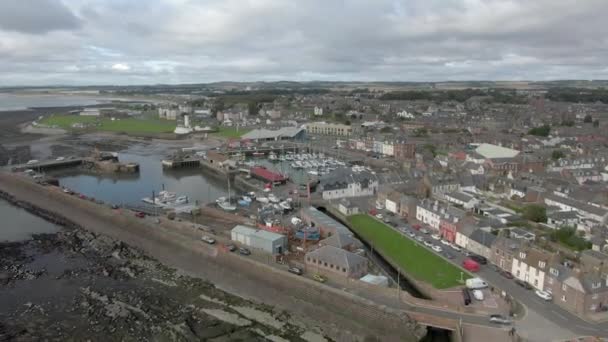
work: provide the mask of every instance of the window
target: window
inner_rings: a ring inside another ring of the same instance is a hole
[[[343,267],[342,270],[345,274],[346,272],[346,268]]]
[[[567,290],[567,285],[566,284],[562,284],[562,290],[565,291]]]
[[[551,268],[550,267],[550,272],[552,275],[557,276],[559,275],[559,271],[557,269]]]
[[[564,295],[562,295],[561,299],[562,301],[566,301],[566,296]]]
[[[536,278],[534,281],[534,285],[535,287],[538,286],[538,281]]]
[[[525,259],[526,257],[526,253],[522,252],[520,252],[519,257],[520,255],[520,259]]]
[[[324,266],[327,267],[328,266],[327,262],[324,262]]]
[[[547,264],[543,261],[539,261],[539,266],[540,268],[544,268],[546,265]]]

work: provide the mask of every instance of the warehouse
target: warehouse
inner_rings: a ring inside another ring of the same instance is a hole
[[[278,234],[263,230],[260,230],[241,225],[236,225],[231,232],[231,240],[238,242],[254,249],[259,249],[272,254],[281,254],[287,249],[287,238],[283,235]]]

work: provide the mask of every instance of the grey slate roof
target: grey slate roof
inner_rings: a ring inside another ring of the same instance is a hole
[[[489,248],[491,248],[492,244],[493,244],[497,237],[497,236],[488,232],[487,232],[480,229],[473,231],[469,238],[470,239],[479,243]]]
[[[333,246],[339,248],[343,248],[347,246],[352,245],[356,247],[361,246],[361,242],[349,234],[338,233],[320,241],[319,244],[322,245],[326,245]]]
[[[260,129],[256,129],[249,132],[243,135],[240,139],[253,139],[251,140],[260,139],[269,139],[286,137],[293,138],[302,131],[304,131],[304,128],[292,127],[283,127],[276,130],[263,129],[265,128]]]
[[[306,254],[306,258],[310,257],[314,258],[323,262],[327,262],[328,264],[332,264],[341,268],[343,267],[348,270],[355,265],[368,262],[365,258],[358,255],[337,247],[327,245],[321,247]]]
[[[360,183],[362,188],[367,188],[370,182],[377,177],[370,172],[366,171],[354,172],[349,168],[340,168],[335,170],[326,176],[321,178],[320,186],[324,191],[348,188],[348,184],[356,183]]]

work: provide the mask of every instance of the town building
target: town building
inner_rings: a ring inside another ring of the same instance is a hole
[[[282,140],[299,141],[303,141],[306,137],[306,132],[303,128],[293,127],[284,127],[277,129],[273,130],[267,129],[255,129],[243,135],[241,139],[245,140],[256,141],[278,141]]]
[[[344,136],[348,136],[352,135],[352,127],[349,125],[333,123],[319,122],[315,122],[306,124],[306,129],[308,133],[313,134],[325,135]]]
[[[305,255],[305,263],[308,271],[311,272],[327,274],[332,276],[353,278],[358,279],[362,277],[367,273],[368,267],[367,259],[359,255],[340,248],[329,245],[325,245],[310,252]]]
[[[359,213],[359,208],[355,205],[353,204],[345,198],[343,198],[338,204],[338,209],[340,213],[346,216],[354,215]]]
[[[551,255],[549,252],[530,246],[520,249],[518,253],[514,253],[511,272],[517,279],[527,282],[537,289],[544,290],[545,278],[546,273],[549,271],[549,263],[551,260]]]
[[[262,250],[268,253],[275,254],[281,254],[285,252],[287,247],[287,237],[283,235],[271,232],[265,230],[261,230],[241,225],[236,225],[231,231],[231,240],[252,248]]]
[[[308,225],[316,227],[320,232],[321,236],[329,236],[334,235],[339,233],[349,235],[347,234],[352,234],[348,228],[341,223],[324,213],[320,211],[314,207],[305,207],[300,210],[300,216]]]
[[[482,229],[477,229],[469,236],[467,246],[466,248],[471,252],[485,257],[489,260],[491,258],[492,250],[492,246],[497,237],[497,236],[489,232]]]
[[[378,188],[378,180],[375,175],[368,171],[353,171],[348,168],[342,168],[334,171],[328,175],[322,178],[318,187],[322,194],[322,198],[326,200],[338,199],[352,197],[368,196],[375,195]]]

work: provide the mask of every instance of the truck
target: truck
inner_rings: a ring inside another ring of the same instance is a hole
[[[489,284],[482,279],[480,278],[469,278],[471,279],[467,279],[465,284],[467,288],[472,290],[479,289],[487,288]]]

